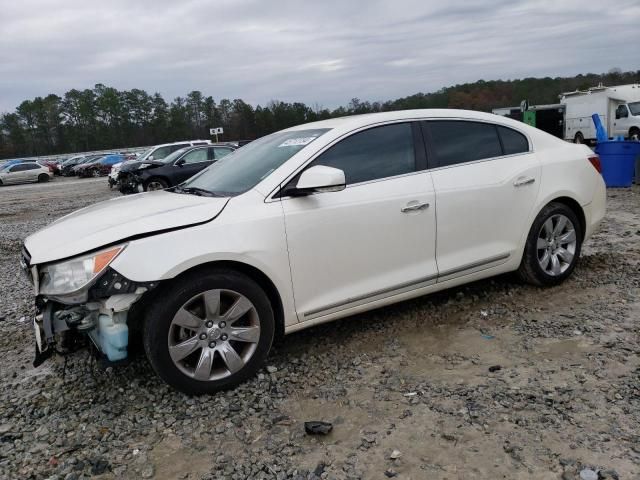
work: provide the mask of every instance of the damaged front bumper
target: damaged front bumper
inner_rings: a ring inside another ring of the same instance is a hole
[[[141,178],[133,172],[126,172],[119,171],[117,179],[117,186],[120,192],[124,194],[137,193],[143,191],[143,187]]]
[[[157,282],[134,282],[126,278],[110,267],[82,292],[76,292],[71,296],[48,297],[39,293],[38,289],[39,279],[37,266],[30,266],[28,252],[23,249],[22,268],[35,287],[37,314],[33,320],[36,349],[33,365],[37,367],[54,354],[68,354],[92,344],[108,363],[120,362],[127,359],[132,308],[140,299],[157,286]]]

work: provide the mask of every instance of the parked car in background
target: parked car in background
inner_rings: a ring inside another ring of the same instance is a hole
[[[322,323],[514,270],[526,281],[539,286],[554,286],[569,278],[578,262],[583,242],[591,236],[605,214],[606,191],[597,156],[587,146],[571,144],[522,123],[487,113],[446,109],[385,112],[308,123],[266,136],[245,146],[172,189],[113,199],[67,216],[25,239],[22,264],[33,280],[39,313],[34,322],[38,346],[37,360],[57,350],[58,330],[71,338],[86,335],[111,362],[126,359],[129,328],[141,329],[145,351],[157,374],[176,389],[191,394],[209,393],[234,386],[252,376],[263,366],[275,337]]]
[[[20,162],[8,165],[4,165],[0,170],[0,185],[35,182],[46,182],[53,178],[53,174],[48,167],[41,165],[36,162]]]
[[[211,146],[190,147],[178,150],[161,160],[157,161],[145,162],[133,173],[123,175],[131,175],[136,183],[145,191],[159,190],[178,185],[218,160],[233,152],[236,148],[226,145],[209,145]]]
[[[107,154],[91,162],[85,163],[77,167],[76,174],[80,177],[86,178],[87,177],[96,177],[108,175],[113,165],[123,161],[123,156],[119,154]]]
[[[21,159],[10,159],[1,164],[0,165],[0,169],[3,169],[11,165],[13,165],[18,163],[22,163],[24,161]]]
[[[87,156],[83,156],[71,159],[64,163],[61,172],[62,176],[75,176],[77,167],[85,163],[92,162],[103,155],[89,155]]]
[[[61,173],[60,167],[58,163],[56,161],[50,160],[39,160],[38,163],[49,168],[51,172],[55,175],[60,175]]]
[[[133,190],[137,185],[120,182],[120,172],[134,172],[142,163],[160,160],[177,150],[191,146],[206,145],[212,142],[208,140],[192,140],[158,145],[150,148],[138,156],[133,160],[114,165],[109,175],[108,183],[110,187],[117,186],[122,193],[133,193],[137,190]]]
[[[86,157],[85,155],[75,155],[73,156],[72,156],[63,160],[62,160],[61,164],[64,165],[68,164],[72,162],[76,162]]]

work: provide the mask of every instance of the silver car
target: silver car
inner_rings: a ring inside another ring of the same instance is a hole
[[[10,165],[0,169],[0,185],[34,182],[48,182],[53,176],[48,167],[46,167],[34,162],[23,162]]]

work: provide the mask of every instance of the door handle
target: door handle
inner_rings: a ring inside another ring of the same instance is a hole
[[[410,202],[405,206],[401,208],[401,212],[404,213],[415,211],[417,211],[425,209],[429,207],[429,203],[423,202],[425,203],[416,203]]]
[[[524,186],[527,185],[532,184],[535,182],[535,178],[520,178],[515,181],[513,185],[516,187]]]

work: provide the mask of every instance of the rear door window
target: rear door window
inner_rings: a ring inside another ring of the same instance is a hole
[[[441,167],[496,157],[503,155],[501,146],[496,127],[494,124],[469,121],[445,120],[425,121],[429,132],[431,152],[435,157],[436,166]]]
[[[505,155],[524,153],[529,151],[529,144],[527,138],[522,134],[508,127],[498,126],[497,128],[502,143],[503,149]]]

